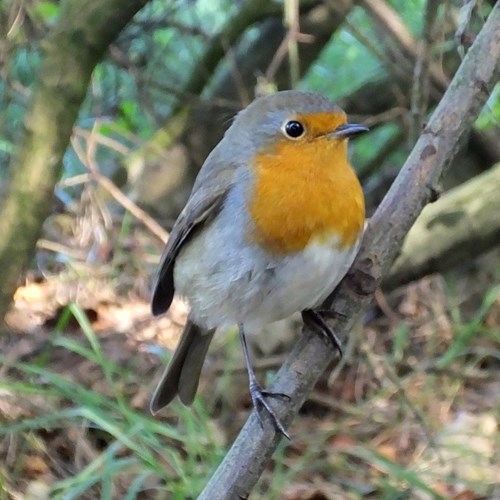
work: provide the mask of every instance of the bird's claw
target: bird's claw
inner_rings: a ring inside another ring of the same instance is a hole
[[[318,311],[311,309],[302,311],[302,317],[304,324],[325,338],[338,352],[341,359],[343,356],[342,343],[335,333],[326,322],[321,311]]]
[[[255,408],[261,427],[264,427],[261,413],[261,409],[264,409],[270,417],[275,429],[288,439],[291,439],[280,420],[274,411],[270,406],[266,400],[267,397],[274,398],[280,398],[290,400],[291,398],[287,394],[276,392],[271,392],[263,389],[257,384],[250,384],[250,394],[252,398],[253,406]]]

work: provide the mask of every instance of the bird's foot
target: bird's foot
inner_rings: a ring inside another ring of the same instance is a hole
[[[262,428],[263,426],[263,421],[261,413],[261,410],[265,410],[271,419],[275,429],[290,440],[290,436],[286,431],[283,425],[273,409],[271,407],[266,400],[266,398],[277,398],[289,400],[292,399],[287,394],[276,392],[271,392],[263,389],[256,383],[251,383],[249,387],[250,394],[252,398],[253,406],[255,409]]]
[[[345,320],[348,316],[342,312],[336,311],[332,309],[315,309],[314,311],[320,315],[325,319],[340,320]]]
[[[343,357],[342,343],[333,330],[327,323],[324,316],[326,316],[323,311],[307,309],[302,312],[302,317],[304,324],[323,337],[338,351],[340,358]]]

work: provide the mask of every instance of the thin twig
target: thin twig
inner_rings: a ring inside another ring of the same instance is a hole
[[[291,88],[295,88],[300,78],[300,64],[298,48],[298,36],[300,33],[299,16],[300,18],[299,5],[298,0],[285,0],[285,23],[289,30],[290,35],[288,38],[288,53],[290,72],[290,78]]]
[[[370,128],[372,128],[378,125],[393,122],[404,117],[407,111],[405,107],[399,106],[394,106],[384,111],[374,115],[369,116],[365,115],[359,115],[351,114],[350,117],[354,122],[363,124]]]
[[[414,70],[413,84],[411,94],[411,122],[409,138],[411,146],[415,143],[421,131],[425,116],[427,111],[429,98],[430,71],[431,59],[431,51],[433,43],[433,32],[438,8],[440,4],[440,0],[427,0],[426,7],[424,15],[422,36],[418,43],[416,60]]]
[[[289,28],[285,36],[275,52],[265,72],[264,78],[266,82],[272,82],[276,75],[287,54],[289,55],[290,72],[291,86],[294,87],[298,80],[294,81],[300,74],[300,67],[298,59],[298,43],[312,43],[315,38],[311,35],[300,32],[300,22],[299,11],[296,12],[296,18],[293,17],[293,7],[286,3],[285,6],[285,22]]]
[[[386,33],[390,34],[393,39],[397,40],[405,52],[410,53],[416,53],[416,43],[412,35],[396,11],[383,0],[363,0],[362,5],[373,19],[383,28]]]
[[[382,62],[390,74],[395,77],[396,81],[400,81],[405,79],[407,71],[406,64],[407,66],[407,60],[401,55],[400,61],[395,61],[384,47],[380,47],[372,42],[374,41],[353,23],[347,19],[344,23],[345,27],[374,57]]]
[[[168,233],[150,216],[121,191],[110,179],[100,173],[92,155],[84,152],[77,140],[73,137],[71,141],[73,148],[79,159],[90,171],[89,179],[97,181],[101,187],[105,189],[111,196],[137,219],[141,222],[156,236],[164,243],[168,240]]]
[[[163,229],[160,225],[143,210],[139,207],[129,198],[108,178],[99,173],[94,175],[94,179],[119,203],[127,210],[138,220],[144,224],[148,229],[164,243],[168,240],[168,232]]]
[[[87,253],[82,250],[72,248],[57,242],[46,239],[41,238],[37,240],[37,248],[49,251],[55,253],[59,254],[66,255],[75,260],[83,261],[87,258]]]
[[[73,133],[77,136],[84,137],[87,141],[91,133],[95,134],[95,139],[97,143],[115,151],[124,156],[130,154],[131,148],[125,145],[117,140],[103,135],[95,132],[94,130],[91,132],[80,127],[77,126],[73,128]]]
[[[367,12],[380,27],[385,35],[390,36],[400,49],[401,47],[404,57],[416,60],[417,54],[417,43],[409,30],[401,19],[398,13],[383,0],[365,0],[361,3]],[[437,64],[431,64],[429,71],[432,83],[435,89],[439,91],[439,95],[447,89],[448,81],[441,69]]]

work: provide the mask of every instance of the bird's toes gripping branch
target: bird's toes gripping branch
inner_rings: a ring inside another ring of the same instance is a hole
[[[333,330],[326,322],[324,315],[321,311],[311,309],[302,310],[302,318],[305,325],[323,337],[338,351],[340,358],[343,357],[342,343]]]
[[[249,389],[253,404],[254,407],[261,425],[263,428],[263,422],[261,413],[262,409],[266,411],[270,418],[276,431],[279,432],[288,439],[291,439],[279,418],[266,400],[266,398],[278,398],[290,401],[291,397],[286,394],[277,392],[272,392],[262,389],[255,381],[249,383]]]

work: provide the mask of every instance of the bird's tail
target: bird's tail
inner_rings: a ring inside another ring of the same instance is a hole
[[[188,320],[178,346],[171,361],[165,370],[155,391],[150,404],[150,409],[153,414],[157,412],[172,401],[178,393],[182,402],[187,405],[190,405],[194,399],[198,386],[201,371],[208,349],[210,343],[213,337],[215,330],[204,330]]]

